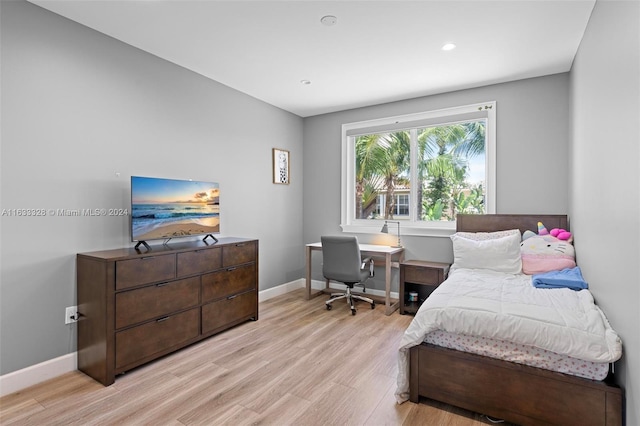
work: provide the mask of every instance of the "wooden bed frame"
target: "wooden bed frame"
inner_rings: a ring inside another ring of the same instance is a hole
[[[624,397],[622,389],[614,384],[612,374],[604,381],[596,381],[453,350],[424,343],[410,349],[410,401],[418,403],[421,396],[522,425],[552,424],[557,425],[622,425],[624,414]],[[555,228],[569,229],[566,215],[457,215],[457,231],[472,232],[489,232],[501,230],[514,229],[537,231],[537,224],[540,220],[548,230]]]

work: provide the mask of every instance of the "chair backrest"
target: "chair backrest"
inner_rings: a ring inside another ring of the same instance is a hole
[[[361,256],[357,237],[353,236],[321,236],[323,259],[323,274],[325,278],[346,283],[358,283],[362,280],[361,265]]]

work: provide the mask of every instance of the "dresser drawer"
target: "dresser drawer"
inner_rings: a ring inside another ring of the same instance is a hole
[[[245,263],[254,262],[256,261],[256,242],[245,242],[229,245],[223,247],[223,267],[228,267]]]
[[[219,330],[229,324],[247,317],[252,316],[257,318],[257,300],[256,291],[254,290],[204,305],[202,307],[202,335]]]
[[[115,281],[116,289],[119,290],[149,283],[171,280],[175,278],[176,266],[176,258],[174,254],[168,255],[151,256],[119,261],[116,262],[116,277]]]
[[[214,248],[212,249],[205,249],[188,252],[178,253],[177,258],[177,277],[183,277],[189,275],[200,274],[204,272],[216,270],[222,267],[222,248]]]
[[[420,267],[409,266],[405,266],[404,272],[404,276],[405,282],[435,285],[439,285],[441,281],[440,271],[436,269]]]
[[[200,277],[194,277],[175,281],[162,283],[151,286],[115,294],[115,311],[116,329],[128,326],[140,322],[170,314],[199,304],[200,284]]]
[[[176,348],[182,343],[198,337],[200,325],[199,319],[200,309],[196,308],[191,310],[144,324],[133,328],[116,333],[115,341],[116,349],[115,369],[119,369],[143,360],[148,357]]]
[[[249,290],[256,289],[256,264],[250,264],[237,267],[232,267],[202,276],[202,301],[205,302],[229,296]]]

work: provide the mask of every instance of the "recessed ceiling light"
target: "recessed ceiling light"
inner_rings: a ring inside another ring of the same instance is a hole
[[[336,24],[337,22],[337,17],[332,15],[325,15],[327,16],[323,16],[320,21],[323,25],[328,26],[332,26]]]
[[[311,81],[309,80],[304,79],[300,81],[301,84],[306,85],[310,85],[311,83]]]
[[[447,51],[448,51],[452,50],[456,48],[456,45],[452,43],[447,43],[442,46],[442,50]]]

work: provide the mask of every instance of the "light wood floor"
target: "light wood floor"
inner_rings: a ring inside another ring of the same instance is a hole
[[[352,316],[346,304],[337,303],[330,312],[324,308],[324,296],[305,301],[302,289],[259,304],[259,321],[246,323],[118,377],[113,385],[105,387],[79,372],[73,372],[0,399],[0,424],[5,425],[216,425],[479,425],[490,423],[479,415],[434,402],[396,404],[394,397],[397,347],[403,332],[413,317],[396,314],[385,316],[382,304],[372,311],[366,303],[358,303],[357,316]]]

